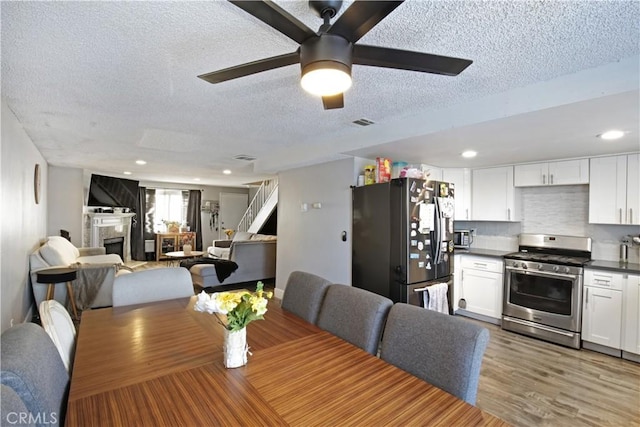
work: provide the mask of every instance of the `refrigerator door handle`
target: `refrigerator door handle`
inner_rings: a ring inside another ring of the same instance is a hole
[[[434,232],[436,242],[435,251],[435,258],[433,261],[434,266],[439,263],[441,251],[441,231],[442,233],[440,220],[441,216],[441,210],[439,201],[437,197],[434,198],[435,206],[435,215],[434,222],[435,228],[435,234]]]

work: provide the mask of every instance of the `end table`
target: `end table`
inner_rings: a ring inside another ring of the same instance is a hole
[[[68,295],[72,308],[74,317],[77,321],[78,318],[74,295],[71,282],[77,278],[77,269],[66,267],[54,267],[40,270],[36,272],[37,276],[37,282],[48,284],[46,299],[49,300],[54,298],[54,286],[59,283],[66,283]]]

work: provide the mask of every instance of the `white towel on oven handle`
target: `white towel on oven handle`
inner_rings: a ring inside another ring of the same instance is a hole
[[[425,308],[430,310],[437,311],[444,314],[449,314],[448,303],[448,283],[438,283],[427,287],[423,294],[424,306]]]

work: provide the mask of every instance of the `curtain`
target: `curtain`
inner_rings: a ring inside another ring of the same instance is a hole
[[[146,189],[145,199],[146,203],[146,208],[144,230],[144,235],[145,239],[150,240],[155,240],[155,232],[154,228],[156,212],[156,189]]]
[[[190,190],[189,193],[187,211],[187,223],[190,227],[190,230],[196,232],[195,250],[202,251],[202,236],[201,213],[201,190]]]
[[[143,261],[146,259],[145,254],[145,247],[144,243],[145,238],[144,233],[145,228],[146,206],[145,200],[146,196],[146,187],[138,187],[138,193],[136,203],[136,208],[135,210],[136,216],[132,218],[131,239],[130,241],[131,245],[131,256],[133,260]]]

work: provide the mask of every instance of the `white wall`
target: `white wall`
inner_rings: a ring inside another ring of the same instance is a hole
[[[218,240],[218,232],[217,227],[219,227],[219,220],[216,228],[215,224],[212,228],[210,221],[210,212],[202,212],[202,234],[203,250],[206,251],[208,246],[212,246],[214,240]],[[249,194],[249,189],[242,188],[224,187],[210,186],[208,187],[203,187],[202,200],[211,200],[220,201],[220,193],[234,193]]]
[[[278,231],[276,294],[278,298],[282,297],[290,272],[300,270],[319,275],[335,283],[351,284],[351,186],[354,182],[354,159],[344,159],[323,164],[289,170],[279,174]],[[308,212],[301,212],[301,203],[308,203],[309,207]],[[346,242],[341,241],[341,234],[344,230],[348,233]],[[321,209],[312,209],[311,204],[317,202],[321,203]]]
[[[78,247],[83,247],[82,231],[83,221],[82,208],[84,201],[83,169],[63,167],[58,167],[51,165],[48,172],[49,182],[48,194],[49,196],[47,229],[47,235],[60,235],[60,230],[63,229],[69,231],[71,238],[71,242]]]
[[[46,235],[47,208],[48,168],[46,162],[24,130],[13,113],[2,98],[1,109],[0,165],[1,187],[0,246],[0,303],[1,311],[0,328],[2,332],[10,327],[11,321],[19,323],[30,319],[33,300],[29,276],[29,256],[40,244]],[[36,163],[41,167],[41,195],[39,205],[34,202],[34,168]]]

